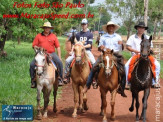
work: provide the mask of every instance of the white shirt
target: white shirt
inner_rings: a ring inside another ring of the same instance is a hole
[[[127,41],[126,45],[131,46],[131,48],[135,50],[140,51],[141,45],[140,47],[141,40],[142,42],[141,38],[140,38],[135,34],[133,35],[131,35]],[[145,35],[145,38],[149,39],[149,36],[147,35]],[[135,52],[131,52],[132,56],[135,55]],[[153,47],[153,44],[151,40],[151,47]]]
[[[114,52],[116,52],[123,50],[122,49],[122,47],[119,43],[118,45],[118,41],[122,41],[122,40],[121,36],[116,33],[115,33],[111,35],[107,33],[105,34],[104,35],[100,37],[99,46],[98,47],[102,46],[102,45],[106,47],[107,48],[111,49],[112,50],[113,48]]]

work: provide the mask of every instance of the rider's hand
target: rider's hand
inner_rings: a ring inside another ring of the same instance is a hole
[[[100,50],[104,50],[105,46],[101,45],[100,48]]]
[[[72,50],[71,52],[69,52],[70,57],[73,53]]]
[[[122,41],[118,41],[118,44],[121,45],[124,43]]]

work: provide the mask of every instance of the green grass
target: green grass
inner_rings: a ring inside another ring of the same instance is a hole
[[[1,120],[2,114],[2,105],[33,105],[35,109],[34,112],[35,116],[36,114],[36,103],[37,105],[36,98],[36,93],[37,93],[36,89],[31,89],[30,86],[29,66],[30,63],[34,57],[34,51],[32,48],[32,43],[23,42],[22,41],[20,45],[11,41],[7,41],[5,47],[5,51],[7,52],[8,56],[5,58],[0,58],[0,122],[2,119]],[[62,61],[65,62],[64,60],[66,52],[64,49],[65,47],[65,39],[67,38],[61,37],[57,38],[59,39],[61,47],[62,53]],[[53,96],[51,93],[50,100],[50,105],[53,105]],[[57,98],[59,98],[59,94],[61,93],[61,88],[59,88]],[[41,103],[43,106],[43,100],[42,98]]]

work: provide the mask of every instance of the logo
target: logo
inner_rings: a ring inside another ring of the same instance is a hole
[[[10,120],[15,121],[29,121],[33,120],[33,106],[31,105],[2,105],[2,120],[5,121],[9,120],[10,122]]]

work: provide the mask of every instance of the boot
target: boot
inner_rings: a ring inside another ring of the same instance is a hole
[[[37,87],[36,78],[31,78],[31,88],[36,88]]]
[[[59,77],[58,80],[58,84],[59,88],[61,86],[63,86],[63,82],[62,78]]]

